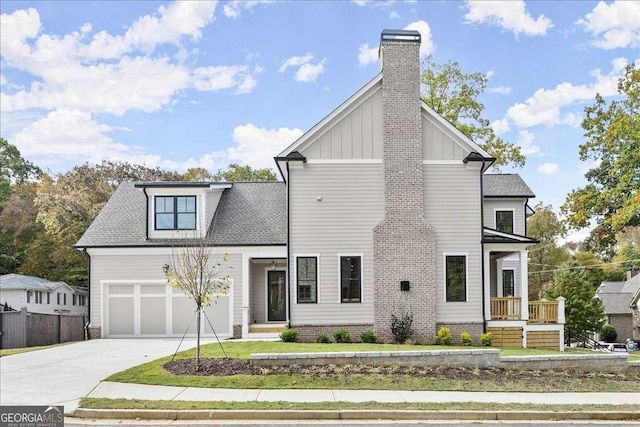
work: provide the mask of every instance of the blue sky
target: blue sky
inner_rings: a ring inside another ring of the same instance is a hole
[[[541,200],[558,208],[570,190],[585,184],[583,174],[590,165],[578,161],[578,146],[585,141],[580,124],[585,106],[591,104],[597,92],[609,100],[615,99],[617,82],[626,64],[640,62],[640,2],[544,1],[475,2],[405,1],[245,1],[241,2],[87,1],[2,1],[0,31],[0,120],[2,136],[20,149],[23,156],[55,174],[85,162],[97,163],[105,159],[126,161],[182,171],[197,165],[214,171],[232,162],[275,168],[271,158],[329,113],[379,72],[377,50],[381,29],[416,29],[422,33],[422,55],[431,54],[437,62],[457,61],[465,72],[485,72],[489,77],[488,91],[481,97],[488,118],[500,136],[521,146],[528,159],[525,168],[517,170]]]

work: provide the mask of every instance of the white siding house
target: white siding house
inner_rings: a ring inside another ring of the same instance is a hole
[[[31,313],[81,315],[87,315],[88,305],[88,296],[85,290],[74,288],[63,282],[54,282],[40,278],[17,274],[0,275],[0,305],[6,305],[15,310],[19,310],[24,307]]]

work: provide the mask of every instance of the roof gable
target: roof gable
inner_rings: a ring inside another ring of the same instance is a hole
[[[483,178],[483,193],[484,197],[492,197],[499,198],[503,197],[514,198],[532,198],[536,196],[518,174],[485,174]]]

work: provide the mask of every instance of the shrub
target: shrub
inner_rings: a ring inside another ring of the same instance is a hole
[[[615,342],[617,339],[617,333],[615,329],[612,325],[608,324],[604,324],[606,325],[603,325],[600,331],[600,337],[602,341],[607,342]]]
[[[464,346],[472,346],[472,336],[470,332],[465,331],[460,334],[460,336],[461,344]]]
[[[480,342],[482,346],[491,346],[491,332],[486,332],[488,333],[483,333],[480,337]]]
[[[377,338],[374,333],[374,332],[370,330],[362,333],[360,336],[363,343],[375,343],[377,342]]]
[[[298,333],[296,329],[294,329],[290,328],[283,331],[280,335],[281,340],[284,342],[295,342],[297,339]]]
[[[340,329],[333,332],[333,336],[336,343],[348,343],[351,341],[349,332],[344,329]]]
[[[436,343],[439,345],[451,345],[451,340],[452,338],[450,329],[446,327],[442,327],[437,331],[436,338]]]
[[[408,313],[403,314],[401,320],[392,314],[391,330],[395,340],[397,343],[402,344],[404,343],[412,336],[413,332],[411,328],[413,321],[413,316]]]
[[[323,334],[320,334],[316,336],[316,342],[319,343],[324,343],[326,344],[331,342],[329,337],[328,336]]]

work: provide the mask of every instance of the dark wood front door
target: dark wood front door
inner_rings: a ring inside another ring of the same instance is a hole
[[[268,271],[267,279],[268,283],[268,321],[286,321],[286,271]]]

